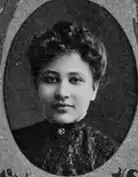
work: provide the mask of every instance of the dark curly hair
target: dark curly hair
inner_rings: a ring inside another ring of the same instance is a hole
[[[88,63],[90,67],[92,74],[94,82],[95,83],[99,83],[100,79],[104,75],[106,68],[107,61],[106,52],[104,45],[100,40],[85,28],[76,24],[75,22],[61,21],[59,21],[59,22],[55,24],[51,30],[48,30],[44,33],[40,35],[35,35],[32,40],[27,52],[31,65],[31,69],[35,84],[41,72],[42,68],[48,64],[48,63],[53,61],[58,56],[65,53],[71,53],[75,51],[76,52],[81,56],[82,60]]]

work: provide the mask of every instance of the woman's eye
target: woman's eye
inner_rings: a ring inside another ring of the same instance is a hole
[[[84,79],[76,77],[72,77],[70,80],[70,82],[74,84],[78,84],[84,81],[82,80]]]
[[[52,84],[53,83],[57,83],[58,82],[58,78],[54,76],[46,76],[42,79],[44,83]]]

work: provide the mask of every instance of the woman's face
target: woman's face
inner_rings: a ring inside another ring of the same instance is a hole
[[[81,119],[86,115],[89,105],[90,101],[95,99],[96,95],[97,89],[93,90],[93,81],[90,69],[88,64],[81,59],[79,54],[77,53],[72,53],[70,54],[65,54],[57,58],[43,69],[38,80],[38,92],[40,99],[42,102],[44,106],[44,113],[46,118],[51,119],[51,121],[55,121],[59,123],[71,123],[77,121]]]

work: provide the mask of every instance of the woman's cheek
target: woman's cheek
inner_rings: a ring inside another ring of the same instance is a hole
[[[42,85],[39,87],[39,95],[41,100],[46,101],[51,101],[49,100],[53,99],[55,91],[55,89],[51,87]]]
[[[83,111],[87,109],[88,109],[88,108],[90,101],[90,95],[88,94],[88,90],[84,90],[84,88],[82,91],[77,93],[76,98],[77,105],[78,105],[81,111]]]

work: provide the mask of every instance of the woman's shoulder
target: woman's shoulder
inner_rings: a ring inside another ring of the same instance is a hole
[[[34,137],[44,134],[46,134],[47,131],[49,131],[48,127],[45,121],[41,121],[43,122],[38,122],[32,125],[28,125],[30,126],[19,128],[21,129],[12,130],[12,132],[15,137],[19,137],[21,135],[22,137],[28,135],[28,137],[31,136],[36,136]]]
[[[27,127],[22,128],[15,130],[12,131],[13,136],[18,146],[24,155],[32,162],[34,162],[34,158],[38,158],[36,157],[40,155],[39,154],[47,139],[48,131],[49,131],[47,126],[45,122],[39,122],[35,124]],[[34,155],[35,153],[35,157]]]
[[[38,146],[42,144],[48,135],[49,129],[45,122],[39,122],[33,125],[31,125],[27,127],[25,127],[15,130],[12,131],[13,136],[15,140],[18,145],[24,147],[25,149],[29,147],[33,147],[31,148]]]
[[[95,144],[95,146],[97,150],[100,153],[107,156],[110,156],[117,151],[119,147],[119,143],[112,137],[111,136],[106,134],[100,130],[92,126],[87,126],[86,130],[88,135],[88,138],[90,143]]]

